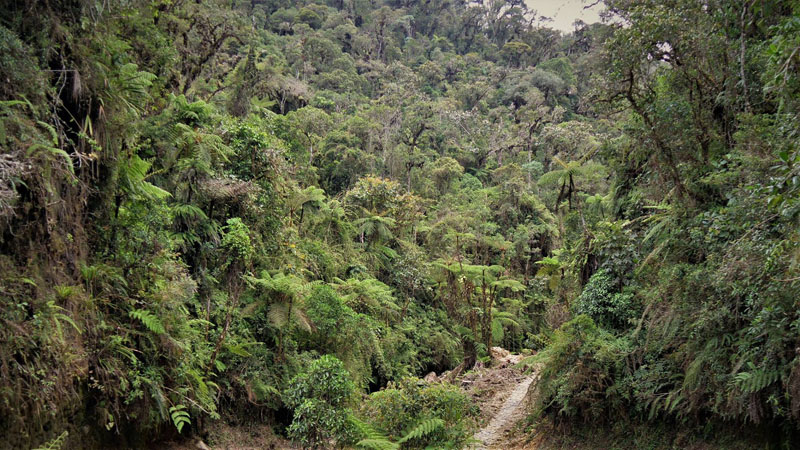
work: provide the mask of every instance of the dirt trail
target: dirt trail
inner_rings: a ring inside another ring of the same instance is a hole
[[[513,390],[509,396],[487,426],[474,435],[474,438],[483,443],[475,447],[477,449],[508,448],[503,443],[505,437],[503,432],[507,431],[525,416],[525,402],[528,390],[534,379],[533,375],[523,379]]]
[[[477,441],[470,449],[500,449],[523,448],[514,443],[514,436],[507,436],[506,432],[512,429],[520,420],[524,419],[526,412],[528,392],[529,388],[536,378],[536,374],[526,376],[518,365],[524,359],[523,355],[513,354],[499,347],[491,347],[492,367],[479,365],[461,378],[461,384],[480,407],[485,426],[472,437]]]

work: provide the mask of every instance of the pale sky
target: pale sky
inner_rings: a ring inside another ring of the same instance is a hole
[[[594,2],[590,0],[526,0],[529,9],[536,10],[537,16],[546,16],[552,18],[553,22],[546,23],[547,26],[566,32],[570,32],[574,31],[573,23],[576,19],[580,19],[587,23],[600,22],[599,12],[603,9],[602,3],[590,9],[584,11],[584,7]]]

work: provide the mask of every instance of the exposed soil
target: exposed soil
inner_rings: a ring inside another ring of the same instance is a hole
[[[301,447],[275,434],[270,426],[266,425],[238,426],[232,426],[221,423],[215,423],[210,428],[205,441],[199,439],[189,440],[178,443],[162,443],[159,448],[171,450],[233,450],[300,449]]]
[[[505,434],[509,432],[515,424],[524,418],[526,409],[526,401],[528,389],[535,378],[530,376],[523,379],[510,393],[488,425],[475,434],[474,438],[484,444],[479,448],[490,448],[507,449],[509,446]]]
[[[514,443],[513,429],[526,416],[528,403],[528,391],[536,376],[522,374],[522,370],[514,367],[524,356],[514,355],[496,346],[492,350],[493,364],[492,368],[478,368],[465,375],[462,380],[462,385],[466,388],[477,404],[481,405],[481,415],[484,426],[473,438],[480,442],[471,448],[480,449],[504,449],[521,448],[519,444]]]

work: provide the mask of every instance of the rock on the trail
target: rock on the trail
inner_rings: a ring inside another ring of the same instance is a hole
[[[501,360],[506,358],[510,355],[509,351],[500,347],[495,346],[491,348],[492,357],[496,359],[500,359]]]
[[[495,366],[500,368],[505,367],[519,363],[525,356],[510,353],[509,351],[500,347],[492,347],[490,352]]]

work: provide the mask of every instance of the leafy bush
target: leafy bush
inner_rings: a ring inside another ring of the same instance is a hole
[[[621,330],[627,327],[631,319],[635,318],[637,313],[637,306],[631,293],[625,292],[616,292],[616,286],[612,277],[607,270],[600,270],[592,276],[575,303],[574,307],[577,314],[585,314],[592,318],[595,322],[609,328]]]
[[[329,446],[331,441],[347,441],[350,434],[347,418],[349,413],[348,405],[354,392],[354,386],[342,363],[335,356],[325,355],[311,363],[307,371],[296,376],[292,379],[283,396],[285,404],[294,410],[294,418],[289,428],[290,437],[298,439],[304,444],[315,448]]]
[[[326,285],[316,285],[312,290],[311,294],[306,301],[308,318],[314,323],[319,338],[324,346],[331,343],[339,326],[344,319],[345,315],[352,312],[344,304],[342,300],[330,286]]]
[[[459,448],[470,437],[470,421],[476,412],[468,397],[456,387],[448,384],[427,385],[414,378],[406,378],[397,385],[390,384],[390,387],[371,394],[362,407],[361,412],[375,428],[386,433],[387,439],[404,443],[407,448]],[[443,426],[435,426],[440,420]]]
[[[552,343],[544,350],[531,358],[532,362],[541,364],[540,379],[538,383],[537,409],[539,413],[552,412],[565,419],[579,418],[589,421],[601,421],[608,416],[608,412],[620,408],[623,404],[624,395],[610,390],[624,367],[625,356],[629,353],[629,342],[623,338],[616,338],[608,332],[597,326],[589,316],[581,315],[559,327],[554,334]]]

